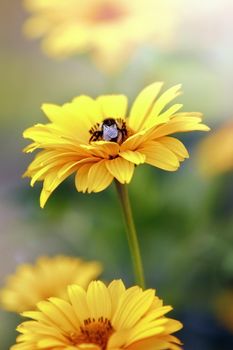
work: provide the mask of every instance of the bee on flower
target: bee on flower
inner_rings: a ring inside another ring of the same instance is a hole
[[[45,124],[38,124],[26,130],[23,136],[34,141],[23,150],[27,153],[39,150],[35,158],[29,166],[24,175],[31,178],[32,187],[36,181],[43,181],[43,187],[40,198],[40,204],[42,208],[54,190],[69,176],[74,173],[76,189],[81,192],[99,192],[107,188],[114,179],[122,184],[127,184],[131,181],[136,165],[146,163],[167,171],[176,171],[183,160],[189,156],[184,144],[171,135],[180,132],[188,132],[196,130],[209,131],[209,127],[202,123],[202,114],[197,112],[180,112],[182,104],[174,104],[166,108],[175,98],[181,94],[181,85],[176,85],[159,95],[164,83],[155,82],[142,90],[135,100],[128,114],[127,111],[127,97],[123,95],[104,95],[94,99],[88,96],[78,96],[69,103],[60,106],[52,104],[43,104],[41,108],[50,121]]]

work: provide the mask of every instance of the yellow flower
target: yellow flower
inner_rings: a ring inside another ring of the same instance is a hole
[[[233,288],[228,287],[228,288],[224,290],[218,294],[215,300],[215,309],[216,315],[220,322],[232,333],[233,333]]]
[[[210,130],[207,126],[201,123],[202,117],[201,113],[194,112],[188,113],[176,113],[183,105],[175,104],[166,109],[165,108],[171,101],[181,93],[179,85],[172,87],[157,98],[162,86],[161,82],[156,82],[145,88],[137,97],[127,118],[127,98],[123,95],[108,95],[100,96],[95,100],[87,96],[76,97],[71,103],[67,103],[62,106],[47,104],[42,105],[42,109],[51,122],[47,124],[38,124],[24,131],[24,138],[31,138],[34,142],[25,148],[25,152],[31,152],[37,149],[42,149],[29,166],[24,175],[30,177],[32,187],[37,180],[44,181],[40,199],[40,204],[42,208],[51,194],[69,175],[76,172],[75,184],[78,191],[85,192],[99,192],[109,186],[114,178],[123,184],[130,182],[136,165],[147,163],[159,168],[169,171],[175,171],[183,160],[188,157],[188,152],[180,141],[168,135],[179,132],[186,132],[194,130]]]
[[[229,122],[224,125],[215,131],[201,142],[198,148],[198,160],[202,173],[207,176],[212,176],[228,172],[233,170],[233,122]]]
[[[155,295],[155,291],[151,289],[143,291],[137,286],[126,289],[121,280],[115,280],[107,287],[101,281],[94,281],[89,284],[87,291],[77,285],[72,285],[68,287],[69,300],[65,301],[57,298],[51,298],[47,301],[40,302],[37,306],[39,311],[35,311],[25,312],[23,315],[32,319],[21,324],[17,330],[22,334],[17,337],[17,344],[12,347],[11,350],[35,350],[40,349],[53,350],[57,349],[64,350],[86,349],[91,350],[118,350],[122,349],[135,350],[176,350],[180,349],[180,341],[170,334],[182,328],[182,324],[175,320],[163,316],[172,309],[170,306],[163,306],[163,302]]]
[[[176,12],[178,16],[179,11],[174,5],[171,0],[136,0],[132,1],[116,0],[51,0],[47,1],[43,0],[24,0],[25,8],[31,13],[31,17],[27,20],[24,28],[27,36],[34,38],[38,38],[42,37],[42,48],[49,55],[55,57],[66,57],[78,53],[89,52],[102,67],[110,68],[114,68],[120,64],[136,47],[147,42],[154,42],[160,46],[168,46],[174,36],[174,30],[177,20]]]
[[[67,298],[67,286],[73,283],[77,283],[86,288],[91,280],[96,278],[101,272],[102,268],[100,264],[96,262],[86,262],[80,259],[66,256],[57,256],[53,257],[40,257],[34,265],[26,264],[19,266],[15,274],[9,276],[5,287],[0,292],[0,300],[2,307],[9,311],[20,312],[35,309],[38,302],[52,296]]]

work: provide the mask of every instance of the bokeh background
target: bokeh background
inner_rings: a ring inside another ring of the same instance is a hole
[[[76,192],[72,179],[65,182],[52,196],[44,210],[39,208],[40,184],[32,189],[28,180],[20,177],[31,160],[30,156],[22,154],[22,148],[28,143],[22,137],[23,130],[34,123],[47,121],[40,110],[42,102],[63,103],[84,92],[94,97],[103,93],[126,93],[131,101],[144,86],[156,80],[166,81],[166,88],[178,83],[183,83],[184,95],[180,98],[186,111],[202,111],[205,115],[205,122],[215,131],[233,118],[232,94],[233,88],[233,47],[232,43],[233,23],[233,4],[231,0],[186,0],[175,14],[178,18],[172,45],[165,48],[146,44],[138,48],[125,66],[112,76],[95,66],[87,54],[62,61],[53,60],[43,55],[37,42],[27,40],[22,33],[22,26],[27,16],[19,0],[0,0],[0,60],[1,93],[0,113],[0,283],[3,287],[6,276],[15,271],[16,266],[24,262],[32,262],[40,255],[65,254],[103,261],[104,267],[103,279],[123,278],[128,286],[133,283],[132,270],[119,207],[114,186],[99,194],[85,195]],[[174,306],[173,316],[184,322],[184,329],[180,334],[185,350],[229,350],[233,348],[233,170],[210,177],[205,175],[199,165],[199,144],[206,138],[207,134],[197,133],[181,136],[191,154],[190,159],[184,162],[178,172],[167,173],[148,166],[139,167],[130,186],[130,193],[142,251],[148,286],[154,287],[166,303]],[[0,350],[6,350],[14,343],[16,335],[15,328],[20,321],[19,316],[0,310]]]

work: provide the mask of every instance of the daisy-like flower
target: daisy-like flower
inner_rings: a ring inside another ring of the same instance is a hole
[[[111,282],[107,288],[101,281],[94,281],[89,284],[87,291],[77,285],[72,285],[68,287],[69,300],[65,301],[57,298],[51,298],[47,301],[40,302],[37,306],[39,311],[29,312],[25,312],[23,315],[32,319],[21,324],[17,330],[22,334],[17,337],[17,344],[12,347],[11,350],[35,350],[40,349],[53,350],[57,349],[62,350],[88,349],[89,350],[118,350],[122,349],[135,350],[179,350],[181,342],[171,334],[182,328],[181,322],[163,316],[172,309],[170,306],[163,306],[163,302],[155,295],[155,290],[149,289],[144,291],[136,286],[126,289],[121,280]]]
[[[225,173],[233,170],[233,122],[228,122],[216,130],[209,136],[204,139],[199,145],[197,155],[200,168],[202,173],[207,176],[213,176]]]
[[[80,259],[66,256],[56,256],[54,257],[40,257],[34,265],[28,264],[24,264],[19,266],[15,274],[10,275],[7,280],[5,287],[0,290],[0,301],[2,307],[9,311],[20,312],[35,309],[38,302],[52,296],[64,298],[67,298],[67,286],[74,283],[77,283],[85,288],[88,286],[89,282],[99,276],[102,270],[100,263],[94,262],[86,262]]]
[[[32,187],[37,180],[43,181],[43,188],[40,198],[40,204],[42,208],[51,194],[70,174],[75,173],[75,184],[78,191],[91,193],[102,191],[110,185],[114,178],[122,184],[127,184],[131,181],[136,165],[146,163],[168,171],[174,171],[178,169],[181,161],[188,157],[188,152],[182,143],[174,137],[168,136],[174,133],[201,130],[206,131],[210,129],[202,123],[202,114],[197,112],[185,113],[177,112],[183,104],[175,104],[165,108],[171,101],[181,93],[179,85],[174,86],[158,97],[163,83],[157,82],[145,88],[138,96],[133,104],[127,117],[127,97],[123,95],[106,95],[93,99],[87,96],[76,97],[71,103],[67,103],[62,106],[47,104],[42,105],[42,109],[47,116],[50,122],[46,124],[38,124],[24,131],[24,137],[32,139],[33,143],[25,148],[25,152],[31,152],[37,149],[41,149],[26,171],[24,175],[30,177]]]
[[[168,46],[172,41],[177,20],[175,13],[179,13],[176,0],[176,8],[171,0],[136,0],[132,1],[116,0],[52,0],[48,1],[42,0],[24,0],[25,8],[31,13],[31,17],[26,21],[25,28],[26,35],[33,38],[38,38],[42,37],[42,46],[44,51],[49,55],[55,57],[65,57],[86,52],[90,52],[97,62],[106,68],[114,68],[124,61],[127,56],[138,46],[147,42],[153,42],[159,46]]]

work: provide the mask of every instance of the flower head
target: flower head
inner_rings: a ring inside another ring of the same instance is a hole
[[[100,274],[102,269],[100,264],[96,262],[86,262],[80,259],[66,256],[57,256],[52,258],[46,257],[40,257],[34,265],[26,264],[19,266],[15,274],[9,276],[5,287],[0,292],[0,302],[5,309],[10,311],[19,312],[35,309],[38,302],[52,296],[67,298],[67,286],[73,283],[77,283],[86,288],[91,280],[96,278]]]
[[[171,334],[182,328],[181,322],[163,316],[172,309],[170,306],[163,306],[163,302],[155,295],[155,291],[151,289],[143,291],[137,286],[126,289],[121,280],[111,282],[107,288],[102,282],[98,281],[91,282],[88,287],[87,291],[77,285],[72,285],[68,287],[68,293],[69,297],[68,301],[56,298],[51,298],[47,301],[40,302],[37,306],[39,311],[29,312],[25,312],[23,315],[32,319],[21,324],[17,330],[22,334],[17,337],[17,344],[10,349],[12,350],[31,349],[35,350],[40,349],[52,350],[56,349],[65,350],[85,349],[94,350],[118,350],[122,349],[135,350],[143,349],[150,350],[180,350],[180,341]]]
[[[168,46],[174,34],[174,28],[177,21],[175,13],[174,5],[171,0],[136,0],[132,1],[116,0],[52,0],[48,1],[40,0],[24,0],[25,8],[31,13],[31,17],[26,21],[25,28],[25,32],[29,37],[36,38],[42,37],[42,46],[44,51],[49,55],[55,57],[66,57],[74,54],[88,52],[94,57],[95,61],[106,68],[114,69],[138,46],[146,42],[154,42],[160,46]]]
[[[223,126],[216,130],[209,136],[204,139],[200,144],[198,148],[198,160],[200,167],[202,173],[207,176],[213,176],[225,173],[233,170],[233,122],[227,122]]]
[[[181,161],[188,157],[188,152],[182,143],[169,135],[179,132],[187,132],[195,130],[210,130],[207,126],[201,123],[202,114],[197,112],[185,113],[177,112],[183,105],[175,104],[166,109],[165,107],[176,97],[181,93],[179,84],[164,92],[161,96],[157,97],[162,87],[162,83],[157,82],[145,88],[138,96],[133,104],[128,117],[127,113],[127,98],[123,95],[106,95],[93,99],[87,96],[76,97],[71,103],[67,103],[62,106],[47,104],[42,105],[42,109],[47,116],[50,122],[46,124],[38,124],[24,131],[24,138],[31,138],[34,142],[25,148],[25,152],[31,152],[37,149],[41,149],[26,171],[24,175],[30,177],[32,187],[37,180],[43,181],[43,188],[40,199],[40,206],[44,206],[51,193],[72,173],[76,173],[75,182],[77,190],[83,192],[100,192],[109,186],[114,178],[123,184],[130,182],[134,173],[135,165],[146,163],[168,171],[174,171],[178,169]]]

